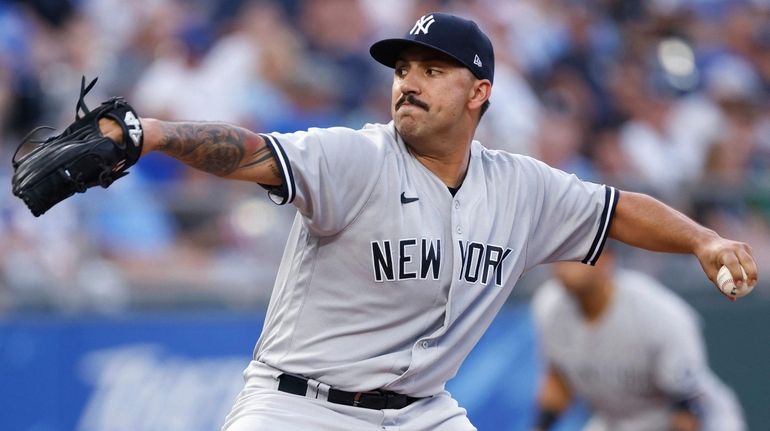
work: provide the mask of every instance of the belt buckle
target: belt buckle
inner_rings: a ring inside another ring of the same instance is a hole
[[[362,398],[363,396],[368,395],[377,396],[381,396],[385,395],[382,391],[378,390],[374,390],[376,391],[356,392],[353,397],[353,401],[352,405],[355,407],[359,407],[363,401]]]

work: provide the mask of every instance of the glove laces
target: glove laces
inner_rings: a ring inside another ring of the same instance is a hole
[[[98,77],[94,78],[86,87],[85,80],[85,76],[82,76],[80,93],[76,107],[75,114],[76,120],[80,120],[92,111],[87,106],[84,99],[85,97],[95,85],[98,80]],[[12,168],[17,169],[22,160],[16,160],[20,149],[29,143],[40,145],[48,141],[51,137],[43,140],[36,140],[30,139],[40,131],[46,129],[51,130],[55,130],[55,128],[50,126],[38,126],[23,137],[20,143],[15,150],[12,157]],[[81,112],[84,114],[81,116]]]

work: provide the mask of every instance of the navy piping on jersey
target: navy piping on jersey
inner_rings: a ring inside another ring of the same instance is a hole
[[[594,266],[600,255],[606,242],[608,236],[609,230],[616,208],[619,195],[619,191],[613,187],[605,186],[605,202],[598,231],[589,251],[582,263]]]
[[[266,134],[259,134],[265,141],[268,147],[271,151],[279,168],[283,180],[281,186],[275,186],[259,184],[268,191],[269,196],[274,203],[281,205],[292,202],[295,197],[295,184],[292,170],[287,156],[276,137]],[[273,198],[278,197],[278,199]]]

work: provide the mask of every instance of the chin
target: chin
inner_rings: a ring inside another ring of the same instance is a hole
[[[412,125],[405,126],[396,124],[396,128],[399,134],[406,142],[411,142],[420,137],[421,133],[420,135],[418,128]]]
[[[422,125],[412,117],[396,117],[394,121],[396,129],[403,138],[408,141],[411,139],[419,137],[421,134]]]

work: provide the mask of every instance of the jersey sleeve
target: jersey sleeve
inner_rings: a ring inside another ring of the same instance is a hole
[[[279,205],[291,203],[297,207],[312,232],[321,235],[331,235],[337,233],[351,222],[365,205],[383,165],[385,151],[382,144],[378,145],[372,137],[358,130],[344,128],[314,129],[292,133],[274,133],[261,135],[272,152],[283,180],[280,186],[265,186],[271,199]]]
[[[531,199],[533,225],[526,248],[528,269],[542,263],[561,261],[579,261],[593,266],[598,259],[606,241],[619,196],[618,190],[612,187],[584,181],[573,175],[551,167],[542,162],[529,158],[525,167],[528,184],[533,185],[528,192],[527,199]]]

